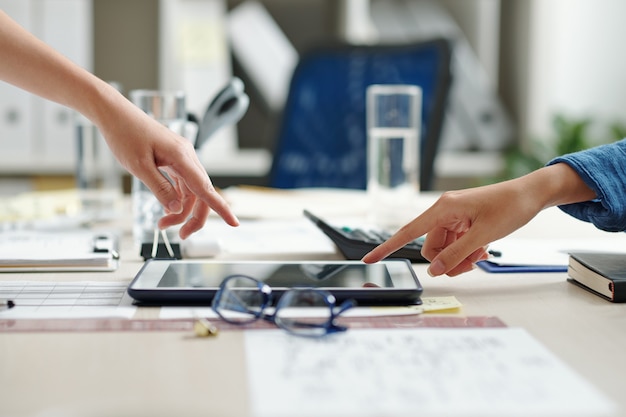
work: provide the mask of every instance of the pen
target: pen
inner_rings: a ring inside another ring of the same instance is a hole
[[[0,299],[0,311],[9,309],[14,307],[15,305],[15,304],[12,300],[8,300]]]

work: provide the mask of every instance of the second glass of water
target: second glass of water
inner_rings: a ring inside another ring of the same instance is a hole
[[[167,92],[155,90],[134,90],[130,92],[130,100],[146,113],[162,124],[181,136],[185,136],[185,132],[187,115],[185,107],[185,93],[180,91]],[[157,227],[157,222],[165,213],[164,209],[149,188],[133,175],[131,189],[133,212],[133,235],[135,244],[139,246],[143,243],[152,243],[154,238],[154,232]],[[168,239],[175,242],[177,238],[176,228],[169,228],[167,232]]]
[[[370,85],[367,90],[366,114],[368,142],[368,175],[367,190],[371,206],[371,221],[379,226],[391,229],[406,223],[416,215],[416,203],[419,190],[419,177],[421,114],[422,91],[418,85]]]
[[[97,127],[90,120],[78,113],[74,113],[74,120],[76,156],[76,167],[75,175],[81,206],[81,211],[86,221],[94,221],[111,220],[119,215],[122,198],[122,169],[107,145],[104,138]]]

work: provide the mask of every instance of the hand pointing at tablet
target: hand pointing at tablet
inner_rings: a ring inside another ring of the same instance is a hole
[[[213,186],[190,143],[154,120],[125,98],[111,86],[69,60],[21,27],[5,13],[0,10],[0,79],[45,98],[77,110],[92,121],[103,134],[111,150],[123,166],[151,189],[168,214],[160,220],[159,227],[163,228],[184,222],[180,230],[181,237],[185,238],[203,226],[211,209],[220,215],[229,225],[236,226],[239,222],[225,201]],[[172,184],[160,171],[165,170],[172,180]]]
[[[444,274],[453,276],[472,270],[476,262],[487,258],[487,245],[495,240],[502,238],[524,225],[545,208],[556,205],[585,201],[595,198],[595,194],[568,164],[557,163],[516,179],[504,182],[466,190],[446,192],[427,210],[402,228],[385,242],[363,257],[363,262],[370,263],[379,261],[416,238],[427,234],[422,250],[423,257],[431,261],[428,271],[430,275],[436,276]]]

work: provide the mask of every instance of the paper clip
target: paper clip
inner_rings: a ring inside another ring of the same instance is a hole
[[[141,246],[141,256],[146,260],[151,258],[168,259],[182,259],[180,245],[176,243],[171,244],[165,230],[160,230],[155,227],[152,243],[143,243]],[[159,243],[159,233],[162,237],[164,243]]]
[[[197,337],[206,337],[217,336],[219,332],[218,328],[208,320],[204,318],[197,318],[194,322],[194,332]]]
[[[175,256],[166,232],[163,228],[160,232],[163,238],[164,243],[167,249],[168,255],[172,258],[176,257]],[[151,255],[154,259],[157,255],[159,236],[158,238],[159,232],[158,228],[154,228],[154,234]]]

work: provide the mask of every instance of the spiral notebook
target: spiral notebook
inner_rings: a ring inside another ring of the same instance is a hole
[[[113,233],[82,230],[66,231],[48,231],[26,230],[5,231],[0,234],[0,272],[88,271],[115,271],[120,263],[117,248],[118,237]]]

